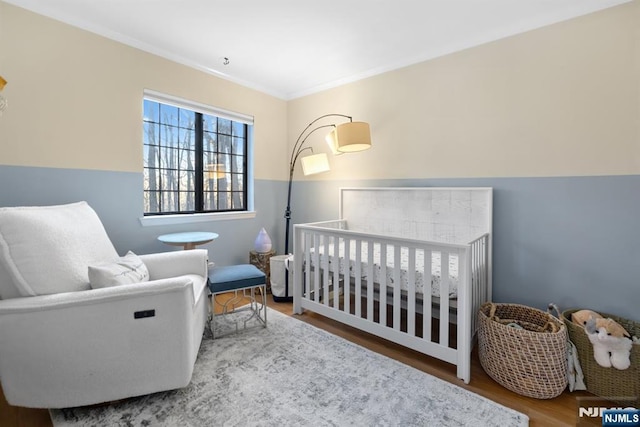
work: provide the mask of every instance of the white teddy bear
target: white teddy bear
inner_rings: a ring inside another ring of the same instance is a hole
[[[620,370],[624,370],[630,367],[630,354],[633,342],[628,332],[619,324],[612,319],[590,317],[586,322],[585,326],[585,330],[594,350],[594,358],[599,365],[605,367],[613,367]]]

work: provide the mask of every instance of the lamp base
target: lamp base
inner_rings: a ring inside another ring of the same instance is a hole
[[[280,297],[273,295],[273,298],[274,302],[280,303],[287,302],[291,302],[293,301],[293,297],[292,296]]]

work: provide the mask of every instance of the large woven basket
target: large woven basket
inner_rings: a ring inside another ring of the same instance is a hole
[[[561,320],[546,312],[519,304],[506,304],[484,303],[478,313],[479,328],[478,332],[479,354],[481,365],[488,375],[505,388],[525,396],[541,399],[549,399],[560,395],[567,386],[567,329]],[[518,323],[524,330],[507,325],[511,323]]]
[[[633,344],[630,356],[631,366],[625,370],[618,370],[612,367],[606,368],[599,365],[593,357],[593,347],[582,326],[574,324],[571,320],[571,314],[579,309],[564,310],[562,316],[569,333],[569,337],[576,347],[580,364],[583,372],[585,384],[589,392],[603,398],[610,400],[626,407],[633,407],[640,408],[640,344]],[[640,337],[640,323],[610,314],[600,313],[604,317],[612,318],[627,330],[631,335]]]

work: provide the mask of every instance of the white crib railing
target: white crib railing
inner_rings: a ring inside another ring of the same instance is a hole
[[[294,226],[294,313],[300,314],[306,309],[453,364],[457,366],[457,375],[467,383],[470,379],[470,355],[476,328],[475,314],[482,303],[490,299],[491,295],[488,261],[488,233],[467,244],[452,244],[385,236],[348,230],[346,219]],[[440,255],[439,292],[433,292],[432,255]],[[451,277],[449,269],[451,257],[457,257],[457,274]],[[416,269],[418,253],[423,256],[424,270]],[[448,298],[457,276],[457,297]],[[374,245],[379,245],[379,258],[374,260]],[[403,250],[407,260],[403,268],[401,257]],[[449,326],[456,323],[456,331],[454,335]],[[416,286],[420,273],[422,288]]]

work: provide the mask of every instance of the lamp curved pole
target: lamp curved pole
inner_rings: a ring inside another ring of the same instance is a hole
[[[351,123],[353,120],[352,116],[345,115],[341,114],[333,113],[323,115],[310,122],[307,126],[301,133],[298,137],[295,143],[293,148],[290,162],[290,166],[294,166],[294,156],[297,156],[298,151],[303,145],[306,140],[312,133],[321,128],[326,127],[333,126],[337,126],[334,124],[326,125],[318,127],[309,132],[303,139],[303,137],[309,128],[311,128],[315,123],[324,118],[329,117],[339,117],[348,118]]]
[[[284,217],[286,220],[285,245],[285,254],[289,254],[290,221],[291,219],[291,198],[293,177],[296,163],[301,153],[307,150],[313,151],[312,147],[304,147],[304,144],[309,136],[319,129],[331,127],[335,127],[335,124],[325,125],[319,126],[310,131],[301,141],[300,136],[297,141],[291,156],[289,172],[288,192],[287,199],[287,204]],[[301,135],[305,133],[314,122],[317,122],[317,119],[308,126],[307,126]]]
[[[305,143],[311,134],[320,129],[331,127],[336,127],[336,124],[330,124],[318,126],[310,131],[309,130],[314,124],[323,119],[329,117],[341,117],[349,119],[349,121],[353,121],[352,116],[335,113],[320,116],[308,124],[298,137],[292,151],[289,164],[289,176],[287,202],[284,218],[286,219],[285,242],[284,254],[289,254],[290,221],[291,219],[291,197],[293,176],[296,164],[300,154],[308,149],[313,152],[312,147],[304,147]]]
[[[284,254],[289,255],[290,224],[291,218],[291,197],[293,176],[296,164],[299,157],[302,152],[308,150],[313,151],[312,147],[304,147],[305,143],[311,134],[320,129],[331,127],[336,127],[336,124],[330,124],[318,126],[310,131],[309,130],[314,124],[323,119],[329,117],[341,117],[349,119],[349,121],[353,121],[352,116],[341,114],[334,113],[323,115],[310,122],[300,134],[297,139],[292,151],[289,164],[289,176],[287,202],[284,217],[286,221]],[[293,297],[289,297],[289,275],[285,273],[285,297],[274,297],[274,301],[291,301]]]

